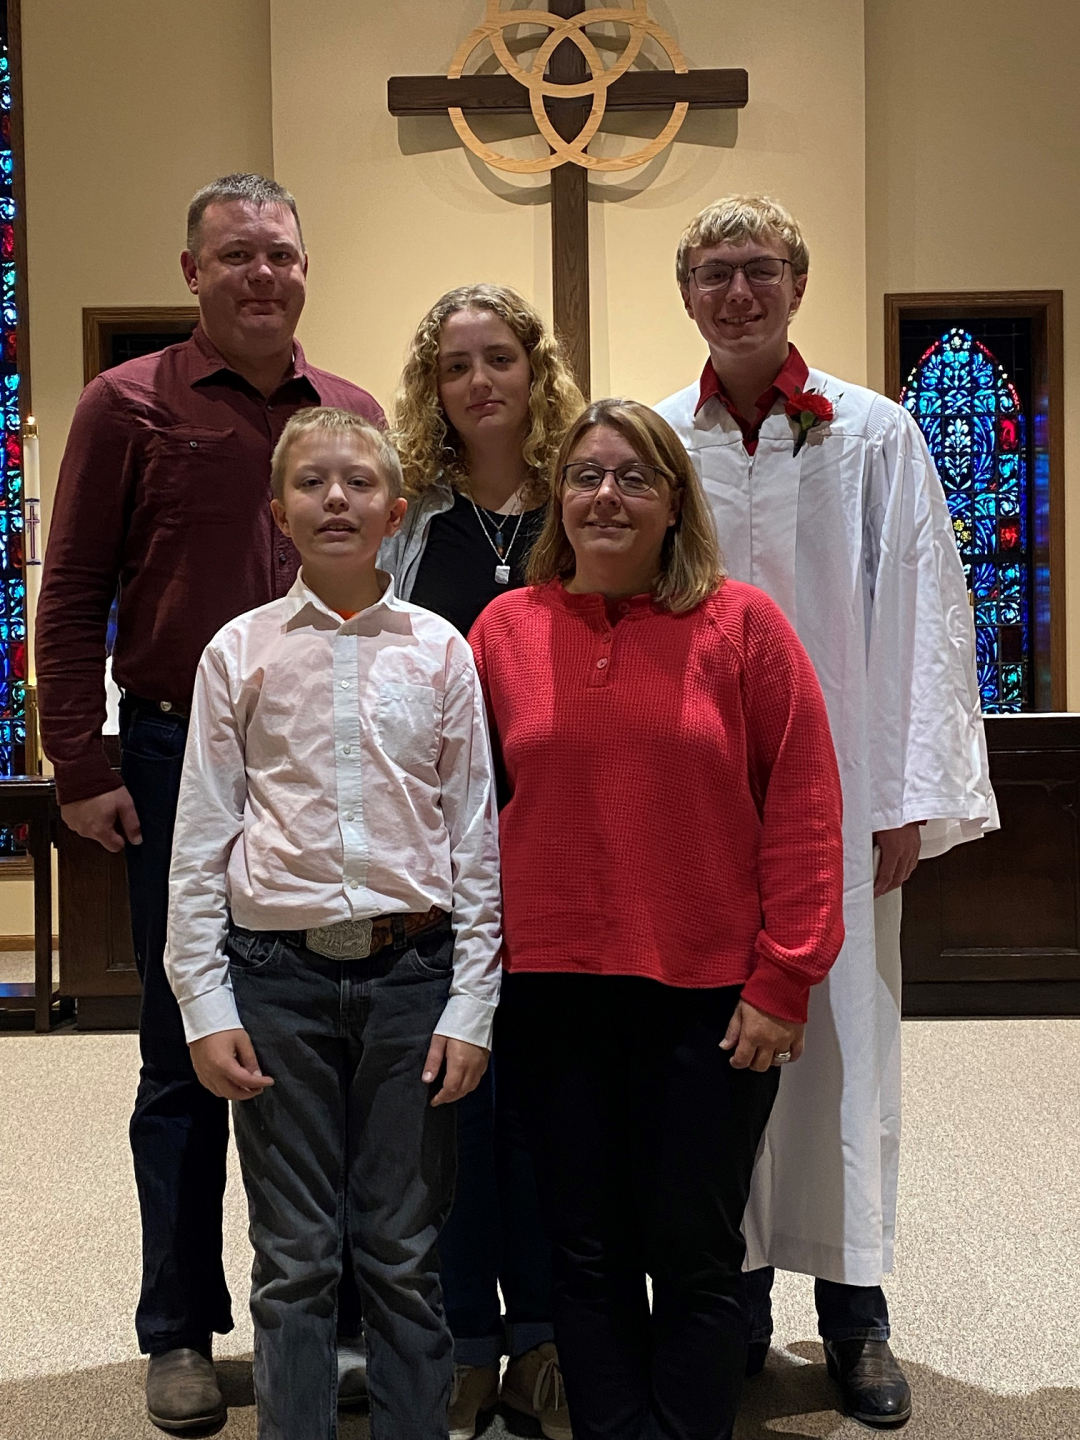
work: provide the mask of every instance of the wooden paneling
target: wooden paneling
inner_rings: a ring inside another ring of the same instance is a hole
[[[1080,1015],[1080,715],[1034,715],[987,717],[986,727],[991,773],[1001,818],[1001,830],[920,865],[905,888],[902,939],[905,1015],[1041,1014]]]
[[[187,339],[198,322],[199,314],[197,306],[171,306],[143,307],[86,307],[83,313],[84,384],[115,363],[111,354],[114,336],[153,337],[151,343],[138,346],[140,353],[148,353],[165,345]]]

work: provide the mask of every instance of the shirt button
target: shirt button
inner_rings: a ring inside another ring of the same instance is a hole
[[[630,610],[630,604],[626,602],[621,602],[618,607],[620,613],[628,613]]]
[[[350,682],[347,680],[342,680],[340,684],[341,689],[346,689],[350,688]]]
[[[611,632],[606,632],[602,635],[602,639],[604,643],[610,643],[612,638]]]
[[[287,564],[288,557],[286,552],[279,552],[279,564],[283,565]]]
[[[351,754],[351,745],[343,745],[343,754],[347,755]]]
[[[359,889],[360,883],[357,879],[349,880],[349,888],[353,890]]]
[[[596,661],[596,668],[601,669],[605,668],[608,664],[608,657],[602,657]]]
[[[344,819],[348,822],[352,822],[354,819],[354,813],[350,811],[344,815]]]
[[[198,442],[194,440],[189,441],[190,448],[194,449],[198,449]]]

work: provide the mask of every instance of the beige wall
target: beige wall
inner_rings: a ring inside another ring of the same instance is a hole
[[[273,170],[268,0],[118,0],[80,5],[71,0],[23,0],[23,54],[33,403],[40,428],[46,518],[70,418],[82,386],[82,307],[190,302],[178,265],[186,203],[199,184],[231,169]],[[0,934],[23,934],[33,930],[29,884],[8,881],[0,886]]]
[[[1080,87],[1077,83],[1077,58],[1080,54],[1080,7],[1072,0],[1044,0],[1037,11],[1002,0],[866,0],[868,373],[872,385],[883,381],[883,294],[892,292],[974,290],[1063,289],[1065,294],[1065,371],[1069,694],[1075,706],[1080,695],[1080,588],[1071,577],[1080,489],[1075,460],[1080,453],[1080,333],[1075,324],[1080,291],[1076,267],[1076,237],[1080,224],[1077,136],[1080,132]]]
[[[418,0],[392,5],[372,0],[271,0],[275,173],[299,196],[312,263],[311,290],[300,334],[313,358],[363,383],[385,402],[392,393],[409,333],[427,306],[447,287],[488,279],[518,286],[550,314],[549,208],[546,188],[487,171],[461,149],[448,120],[397,121],[386,111],[386,79],[393,74],[443,74],[456,47],[484,13],[483,0]],[[861,0],[826,0],[815,7],[812,56],[805,27],[790,25],[790,7],[774,2],[747,7],[730,0],[651,0],[650,11],[678,40],[691,66],[744,66],[750,74],[750,104],[742,114],[692,113],[681,141],[643,173],[596,182],[592,209],[594,394],[617,391],[653,401],[688,382],[700,369],[705,351],[691,323],[682,313],[673,279],[673,254],[684,220],[718,194],[737,189],[764,189],[784,198],[804,220],[814,254],[816,272],[795,336],[819,364],[860,380],[865,366],[864,241],[863,28]]]

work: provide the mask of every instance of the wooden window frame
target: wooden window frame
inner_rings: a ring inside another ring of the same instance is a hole
[[[198,306],[133,307],[88,307],[83,309],[83,339],[84,385],[110,366],[109,343],[115,335],[145,332],[156,333],[175,333],[177,341],[186,340],[199,318]]]
[[[965,318],[1024,318],[1032,320],[1032,433],[1035,452],[1047,461],[1048,489],[1045,517],[1034,507],[1035,530],[1032,554],[1037,593],[1048,601],[1048,607],[1035,606],[1034,697],[1035,711],[1065,712],[1067,704],[1064,423],[1063,294],[1061,290],[1006,292],[932,292],[884,295],[886,394],[898,402],[906,377],[900,374],[900,332],[902,319],[937,320],[953,325]]]

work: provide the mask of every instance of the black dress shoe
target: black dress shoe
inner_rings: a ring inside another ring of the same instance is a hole
[[[178,1348],[150,1357],[146,1379],[146,1396],[148,1417],[159,1428],[175,1435],[220,1424],[225,1420],[227,1411],[218,1384],[212,1361],[199,1351],[189,1348]]]
[[[840,1389],[845,1412],[871,1428],[892,1428],[904,1425],[912,1413],[911,1393],[906,1379],[887,1342],[862,1339],[823,1341],[828,1372]]]
[[[746,1378],[751,1378],[761,1373],[766,1362],[770,1347],[770,1341],[764,1341],[750,1342],[748,1350],[745,1372]]]

